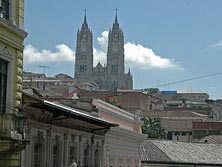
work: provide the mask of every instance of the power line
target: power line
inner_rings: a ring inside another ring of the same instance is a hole
[[[160,84],[159,86],[159,84],[155,87],[160,87],[167,86],[180,83],[186,82],[199,79],[213,76],[218,75],[222,75],[222,73],[220,72],[212,74],[211,74],[199,76],[197,77],[186,79],[178,81],[168,83],[164,84]]]

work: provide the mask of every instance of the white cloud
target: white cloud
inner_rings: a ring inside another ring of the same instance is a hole
[[[24,51],[24,62],[28,64],[31,64],[39,62],[56,62],[58,61],[62,62],[73,61],[74,63],[74,58],[75,54],[73,50],[66,45],[64,44],[58,44],[60,45],[56,45],[56,50],[58,51],[54,52],[50,51],[51,50],[44,49],[40,51],[31,45],[29,45],[25,46]]]
[[[104,50],[93,48],[94,62],[94,66],[96,66],[99,61],[102,65],[106,64],[106,52],[102,51]]]
[[[126,59],[126,63],[131,66],[135,66],[144,69],[157,68],[161,69],[172,68],[179,69],[183,68],[179,66],[178,63],[174,63],[172,60],[165,58],[162,57],[156,54],[152,49],[144,47],[144,46],[140,44],[136,44],[133,42],[127,42],[124,46]]]
[[[211,46],[214,48],[222,47],[222,41],[220,41],[215,44]]]
[[[97,40],[98,45],[99,43],[99,48],[93,48],[94,62],[94,66],[96,66],[96,65],[99,61],[102,65],[106,64],[107,46],[108,48],[108,31],[105,31],[101,33],[101,37],[98,37]]]
[[[108,31],[105,31],[101,33],[101,37],[98,37],[97,40],[98,44],[99,44],[102,50],[102,51],[106,53],[107,52],[108,42]]]
[[[136,44],[133,42],[127,42],[124,46],[125,53],[125,57],[126,65],[131,67],[133,66],[139,68],[145,69],[158,68],[162,69],[171,68],[178,69],[182,69],[182,68],[179,64],[174,62],[170,59],[164,58],[154,53],[152,49],[144,47],[144,46],[140,44]],[[97,41],[100,47],[99,49],[94,48],[94,52],[95,62],[93,63],[97,64],[98,60],[101,62],[105,63],[106,59],[106,55],[108,42],[108,31],[104,31],[101,35],[102,36],[97,38]]]
[[[157,68],[162,69],[172,68],[175,69],[182,69],[182,67],[177,63],[176,63],[170,59],[166,58],[164,58],[158,55],[150,48],[148,48],[140,44],[137,44],[133,42],[128,42],[124,45],[125,53],[125,58],[126,66],[129,67],[133,67],[145,69]],[[64,44],[60,44],[56,46],[57,51],[53,52],[49,50],[44,49],[40,51],[31,45],[27,45],[24,50],[24,62],[28,64],[39,62],[57,62],[55,61],[64,62],[66,61],[71,62],[69,61],[74,62],[75,57],[75,53],[74,52],[71,48]],[[99,61],[102,65],[106,64],[106,60],[108,40],[108,31],[104,31],[101,35],[101,36],[97,38],[97,42],[99,46],[99,48],[93,48],[94,60],[94,67]]]

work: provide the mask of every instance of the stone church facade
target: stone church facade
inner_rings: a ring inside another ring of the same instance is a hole
[[[75,78],[78,83],[85,82],[93,82],[98,83],[99,89],[110,90],[114,91],[118,89],[133,89],[133,81],[131,73],[129,68],[128,73],[125,73],[124,58],[124,35],[119,25],[117,15],[116,15],[114,24],[112,28],[109,32],[108,39],[107,60],[106,65],[103,66],[100,62],[93,68],[93,37],[92,32],[89,27],[86,19],[86,15],[85,15],[83,24],[80,30],[78,30],[77,35],[76,55],[75,58]]]

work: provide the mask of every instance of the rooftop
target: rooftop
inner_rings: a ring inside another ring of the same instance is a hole
[[[141,148],[142,156],[142,163],[162,163],[189,164],[211,164],[218,165],[218,164],[222,165],[222,144],[214,144],[202,143],[180,142],[176,141],[156,140],[148,140],[143,143]]]
[[[222,135],[209,135],[211,136],[207,136],[199,140],[199,142],[204,142],[216,144],[222,144]]]
[[[208,115],[202,114],[188,110],[178,111],[174,110],[170,111],[169,110],[165,111],[156,111],[148,112],[144,112],[144,116],[152,117],[165,118],[179,118],[184,117],[188,118],[191,117],[189,118],[200,117],[208,117]]]
[[[192,94],[198,94],[196,93],[201,94],[207,94],[207,93],[201,90],[178,90],[177,93],[181,93]]]

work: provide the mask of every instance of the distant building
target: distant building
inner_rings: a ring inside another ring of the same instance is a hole
[[[23,71],[23,80],[38,80],[45,79],[46,78],[45,74],[41,73],[35,73]]]
[[[193,138],[196,139],[200,139],[206,136],[211,135],[222,135],[222,122],[193,122],[192,128]]]
[[[131,72],[125,73],[125,65],[124,60],[125,62],[124,49],[124,36],[123,32],[120,27],[118,22],[117,15],[116,16],[115,21],[112,28],[109,32],[108,38],[107,61],[106,65],[102,65],[100,62],[93,68],[93,36],[91,31],[86,20],[86,14],[81,29],[77,33],[77,43],[76,47],[75,66],[75,78],[79,83],[84,82],[95,82],[99,85],[99,89],[107,90],[128,89],[133,89],[133,81],[132,77]]]
[[[148,140],[143,143],[143,144],[141,148],[142,158],[142,167],[154,167],[152,166],[161,167],[196,167],[221,167],[222,165],[222,145],[220,144],[195,143],[187,142],[164,141],[158,140]]]
[[[162,127],[166,130],[166,138],[170,140],[177,141],[191,141],[193,140],[192,129],[193,122],[198,122],[207,121],[208,119],[208,115],[201,114],[191,111],[188,110],[184,111],[157,111],[145,112],[143,113],[144,115],[145,116],[153,118],[159,118],[161,122]]]
[[[179,100],[187,101],[198,102],[204,102],[209,99],[209,95],[206,93],[202,91],[196,91],[190,90],[192,91],[184,90],[180,90],[178,91],[162,91],[159,95],[161,99],[169,101],[174,100],[172,101]]]
[[[23,42],[27,35],[24,29],[24,0],[0,0],[0,166],[9,167],[7,166],[20,167],[21,165],[21,151],[24,147],[26,143],[26,138],[24,128],[26,123],[22,109],[22,87],[23,83],[22,79],[23,59],[23,50],[24,46]]]
[[[25,89],[34,87],[35,88],[41,89],[43,90],[52,91],[56,93],[58,93],[64,96],[70,94],[68,93],[77,87],[76,82],[72,77],[65,74],[58,74],[54,76],[56,77],[48,77],[44,75],[46,74],[28,72],[24,72],[23,79],[23,86]]]
[[[222,100],[220,99],[216,99],[218,100],[207,100],[207,104],[211,106],[212,110],[211,114],[212,120],[217,122],[218,121],[222,121]]]
[[[114,92],[110,91],[100,91],[102,90],[94,91],[77,90],[75,91],[68,96],[72,97],[73,95],[71,94],[76,93],[79,98],[83,98],[97,99],[101,99],[105,101],[121,108],[129,112],[133,113],[138,110],[145,111],[149,111],[150,109],[151,101],[150,97],[145,94],[141,91],[133,90],[118,90]]]

